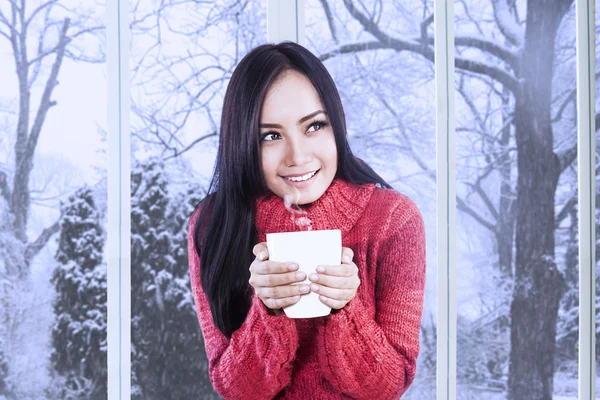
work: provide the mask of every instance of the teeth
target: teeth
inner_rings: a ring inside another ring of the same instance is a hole
[[[296,182],[305,181],[311,178],[315,175],[317,171],[301,176],[297,177],[285,177],[285,179]]]

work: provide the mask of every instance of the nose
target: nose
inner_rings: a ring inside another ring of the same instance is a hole
[[[302,166],[308,164],[311,159],[311,150],[307,141],[302,134],[302,137],[298,138],[294,138],[287,141],[286,155],[286,159],[285,161],[288,167],[298,166]]]

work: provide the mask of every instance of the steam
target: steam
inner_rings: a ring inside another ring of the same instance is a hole
[[[298,205],[301,195],[299,190],[296,188],[292,188],[295,192],[292,194],[286,194],[284,197],[284,204],[286,208],[291,215],[291,219],[301,230],[310,231],[312,230],[312,223],[310,219],[306,216],[306,211],[302,210]]]

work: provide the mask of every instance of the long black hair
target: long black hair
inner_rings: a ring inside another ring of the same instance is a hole
[[[260,111],[268,88],[284,72],[292,70],[305,76],[316,89],[323,103],[335,136],[338,159],[336,177],[355,184],[374,183],[386,188],[392,188],[364,162],[353,155],[346,138],[345,116],[339,94],[332,78],[320,60],[308,50],[297,43],[287,41],[277,44],[264,44],[253,49],[240,62],[233,73],[225,94],[221,120],[219,144],[214,173],[207,195],[196,207],[201,209],[193,232],[196,253],[200,256],[201,284],[209,302],[214,323],[228,339],[244,322],[251,304],[250,265],[254,258],[252,250],[259,240],[254,223],[256,198],[268,191],[261,168],[259,135]]]

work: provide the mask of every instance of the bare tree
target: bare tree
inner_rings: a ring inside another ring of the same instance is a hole
[[[35,152],[49,112],[57,103],[53,98],[53,92],[59,82],[58,78],[65,58],[79,61],[101,63],[104,59],[104,55],[89,55],[81,46],[81,40],[104,33],[104,26],[95,23],[88,12],[71,8],[67,1],[59,0],[49,0],[38,2],[23,0],[8,0],[5,7],[0,5],[0,38],[7,40],[11,47],[18,86],[18,100],[14,152],[14,168],[7,168],[12,176],[0,170],[0,193],[9,206],[9,211],[14,216],[13,229],[15,237],[25,244],[25,266],[20,272],[21,277],[27,276],[31,261],[59,229],[58,221],[47,227],[33,240],[28,239],[27,227],[31,203],[31,175],[34,168]],[[32,95],[34,85],[43,84],[41,96],[36,100]],[[35,42],[36,46],[31,50],[30,45]]]
[[[132,132],[135,146],[160,154],[164,160],[176,159],[200,144],[217,137],[220,107],[226,86],[235,67],[247,51],[263,42],[266,36],[258,36],[260,23],[264,24],[264,4],[249,1],[231,0],[223,2],[186,0],[174,2],[162,2],[158,6],[149,8],[139,0],[133,6],[133,21],[131,25],[134,48],[134,65],[132,69],[132,87],[134,95],[132,99]],[[220,46],[208,38],[216,27],[224,31],[219,36]],[[173,46],[165,46],[169,42],[179,43],[180,47],[170,51]],[[178,23],[183,19],[188,19],[194,23]]]

